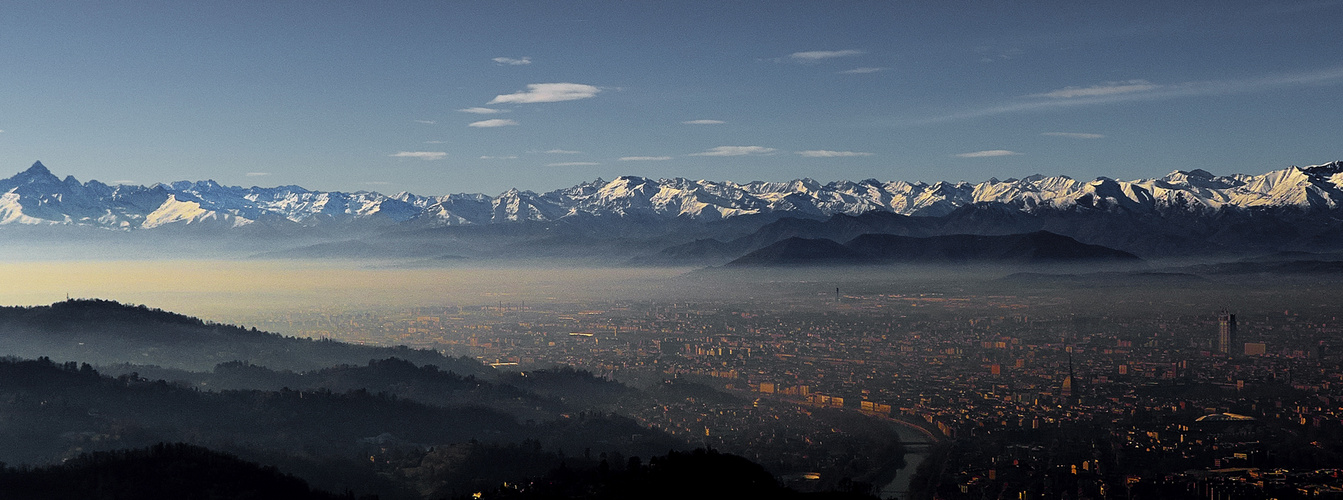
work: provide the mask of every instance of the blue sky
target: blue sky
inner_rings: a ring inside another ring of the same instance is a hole
[[[510,187],[546,191],[601,177],[632,175],[730,180],[848,179],[984,181],[1039,173],[1132,179],[1199,167],[1216,173],[1249,173],[1343,159],[1343,36],[1343,1],[1256,2],[720,1],[499,1],[420,2],[92,2],[0,1],[0,177],[41,160],[58,175],[139,184],[206,177],[229,185],[299,185],[319,190],[496,194]]]

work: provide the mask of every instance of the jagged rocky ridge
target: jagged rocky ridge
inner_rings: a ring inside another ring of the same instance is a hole
[[[311,191],[298,186],[234,188],[211,181],[183,181],[149,186],[109,185],[94,180],[82,183],[70,176],[62,180],[40,163],[0,183],[0,224],[71,225],[129,230],[181,226],[234,228],[246,226],[289,227],[356,224],[379,228],[413,223],[428,226],[485,225],[516,221],[550,221],[587,217],[709,221],[753,214],[784,214],[817,217],[878,211],[914,216],[944,217],[963,207],[990,204],[1025,214],[1080,211],[1159,216],[1210,215],[1268,209],[1287,209],[1303,212],[1333,211],[1343,206],[1343,161],[1307,167],[1291,167],[1258,175],[1235,174],[1221,177],[1202,170],[1176,171],[1160,178],[1125,181],[1103,178],[1084,182],[1065,176],[1034,176],[975,184],[938,182],[933,184],[870,180],[822,183],[809,179],[780,182],[735,183],[677,178],[656,180],[625,175],[611,181],[597,180],[541,194],[513,189],[494,197],[481,194],[421,196],[403,192],[391,196],[365,191],[351,193]]]

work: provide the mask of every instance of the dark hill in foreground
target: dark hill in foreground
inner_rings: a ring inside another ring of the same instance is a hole
[[[99,365],[111,365],[123,363],[144,364],[198,371],[209,371],[222,362],[243,361],[280,370],[311,370],[345,364],[362,365],[373,359],[396,357],[420,365],[430,364],[461,375],[493,375],[493,370],[472,359],[447,357],[435,351],[353,345],[336,341],[293,338],[237,326],[211,323],[191,317],[141,306],[130,306],[113,301],[80,299],[33,307],[0,307],[0,354],[28,358],[47,357],[60,360],[77,360]]]
[[[888,234],[863,234],[843,244],[826,239],[789,238],[748,254],[729,263],[730,266],[848,265],[867,265],[900,263],[945,264],[979,263],[1044,264],[1091,262],[1136,262],[1140,260],[1132,254],[1103,246],[1083,244],[1072,238],[1044,231],[1030,233],[990,236],[980,235],[957,235],[922,237],[912,237]]]
[[[11,464],[52,464],[90,452],[144,447],[163,442],[179,442],[226,451],[251,461],[274,465],[328,491],[376,492],[384,498],[419,498],[407,491],[440,484],[452,492],[469,483],[478,490],[498,482],[476,485],[477,474],[461,475],[434,465],[426,451],[475,444],[503,449],[541,448],[543,442],[550,450],[590,450],[594,456],[618,452],[644,456],[685,446],[683,441],[622,416],[580,412],[576,418],[521,423],[510,414],[464,401],[456,407],[435,406],[361,389],[339,393],[327,389],[231,390],[212,392],[161,380],[153,381],[130,374],[113,378],[100,374],[89,365],[72,362],[57,364],[47,359],[23,360],[0,358],[0,462]],[[400,361],[385,361],[401,369],[412,369]],[[520,477],[503,475],[497,481],[514,481]],[[387,475],[400,470],[411,476]]]
[[[204,499],[281,498],[299,500],[332,500],[355,497],[337,495],[311,488],[302,480],[279,472],[275,469],[242,460],[237,457],[196,446],[180,444],[159,444],[148,448],[84,454],[57,465],[25,470],[0,470],[0,488],[4,498],[13,500],[156,499]]]

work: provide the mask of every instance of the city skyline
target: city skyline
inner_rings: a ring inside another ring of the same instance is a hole
[[[209,178],[228,185],[299,185],[318,190],[495,194],[511,188],[545,191],[617,175],[780,181],[798,178],[973,182],[1034,174],[1150,179],[1176,169],[1250,173],[1337,160],[1330,111],[1338,108],[1343,65],[1337,40],[1323,36],[1343,15],[1341,2],[1020,5],[767,2],[647,4],[596,1],[565,3],[230,4],[226,5],[6,3],[0,29],[5,97],[0,99],[0,159],[17,170],[38,160],[82,180],[140,184]]]

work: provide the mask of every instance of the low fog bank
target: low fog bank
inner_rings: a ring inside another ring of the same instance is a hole
[[[241,259],[273,248],[313,244],[333,237],[315,229],[287,234],[240,231],[232,233],[186,228],[169,228],[152,231],[125,231],[88,227],[0,225],[0,259],[10,262],[19,261],[155,260],[174,259]]]
[[[467,261],[437,266],[408,266],[404,260],[176,258],[3,260],[0,269],[10,284],[0,289],[1,305],[45,305],[71,297],[112,299],[126,303],[143,304],[223,322],[270,313],[508,304],[556,304],[600,301],[764,302],[780,300],[824,303],[838,295],[911,294],[1071,294],[1083,298],[1113,289],[1124,293],[1238,290],[1245,288],[1309,288],[1343,278],[1343,259],[1327,260],[1320,255],[1294,256],[1214,262],[1160,261],[1111,266],[973,265],[908,265],[753,268],[714,267],[603,267],[584,261],[521,260],[490,262]]]

